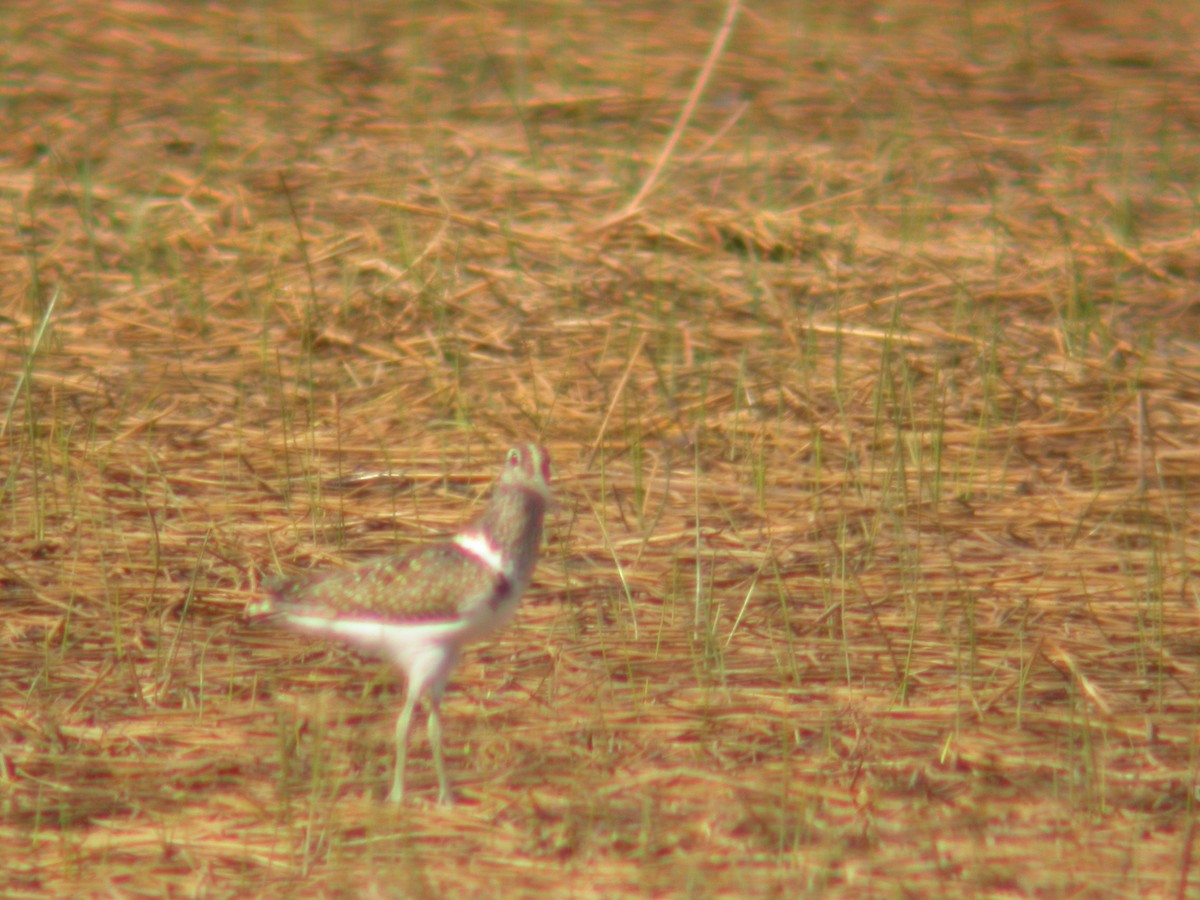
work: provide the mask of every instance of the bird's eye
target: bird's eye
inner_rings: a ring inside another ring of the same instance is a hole
[[[518,450],[513,449],[509,451],[508,458],[508,464],[513,467],[520,465],[520,455]]]

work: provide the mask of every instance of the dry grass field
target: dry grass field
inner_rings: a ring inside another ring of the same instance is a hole
[[[1200,542],[1190,513],[1200,493],[1200,19],[1194,3],[989,2],[643,3],[192,3],[40,0],[7,4],[0,26],[4,139],[0,139],[0,891],[4,896],[605,897],[1194,897],[1200,894]],[[540,440],[555,457],[558,498],[534,585],[511,628],[469,652],[447,691],[445,742],[458,804],[440,807],[423,717],[414,731],[405,804],[385,803],[403,681],[378,661],[242,619],[263,578],[349,563],[445,535],[480,510],[507,446]]]

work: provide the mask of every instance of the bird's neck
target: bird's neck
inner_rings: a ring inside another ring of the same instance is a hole
[[[497,491],[485,513],[469,530],[486,537],[497,551],[502,554],[511,569],[511,578],[518,583],[524,583],[535,563],[540,545],[546,506],[546,499],[536,492],[525,488],[513,487]]]

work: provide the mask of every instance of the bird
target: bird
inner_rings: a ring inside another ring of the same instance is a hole
[[[407,743],[415,708],[422,696],[429,699],[428,731],[438,783],[440,805],[453,802],[442,753],[441,701],[446,684],[465,646],[502,628],[513,616],[533,574],[541,545],[545,515],[551,504],[551,458],[546,449],[533,443],[510,448],[484,513],[448,540],[373,559],[347,569],[263,583],[265,596],[246,605],[246,617],[253,621],[272,621],[296,632],[342,641],[358,650],[384,657],[404,673],[406,684],[405,702],[395,724],[395,764],[389,802],[403,803]]]

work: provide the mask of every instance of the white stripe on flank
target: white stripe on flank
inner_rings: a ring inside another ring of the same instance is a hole
[[[476,533],[464,533],[456,536],[452,541],[467,553],[484,563],[495,572],[506,576],[510,575],[508,565],[502,553],[496,549],[484,535]]]
[[[325,619],[318,616],[289,616],[287,621],[293,628],[310,633],[343,640],[362,650],[383,655],[405,671],[409,682],[408,689],[420,693],[426,680],[444,666],[452,666],[462,644],[470,638],[470,623],[465,619],[443,622],[394,622],[348,619]]]

